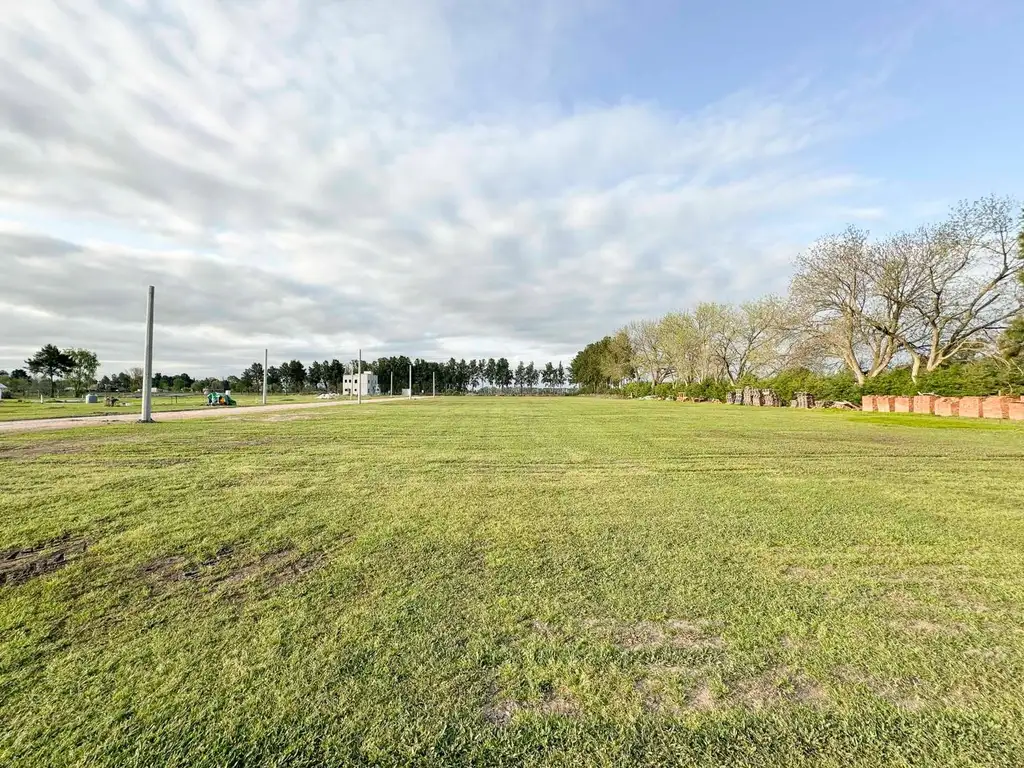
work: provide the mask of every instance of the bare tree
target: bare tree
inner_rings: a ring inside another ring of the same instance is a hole
[[[813,345],[833,355],[852,372],[860,384],[888,368],[900,347],[900,342],[884,329],[899,325],[901,319],[889,316],[895,308],[878,299],[876,284],[879,277],[866,231],[851,227],[841,233],[824,237],[798,256],[795,263],[795,272],[791,285],[791,307],[801,318],[797,325],[804,337],[804,346]]]
[[[656,385],[665,380],[672,372],[672,367],[665,349],[659,321],[641,320],[629,323],[623,330],[628,340],[632,355],[633,367],[642,375],[646,375]]]
[[[788,327],[787,306],[783,300],[775,296],[768,296],[744,303],[731,312],[731,342],[724,366],[733,384],[747,374],[766,375],[776,371],[784,357],[781,347],[785,341]]]
[[[930,236],[923,242],[915,266],[918,272],[909,279],[914,329],[897,337],[912,359],[912,375],[916,379],[921,369],[931,372],[953,357],[980,351],[991,345],[994,339],[1024,307],[1021,287],[1015,278],[1022,266],[1019,240],[1015,220],[1018,203],[1010,199],[991,196],[972,203],[963,202],[954,208],[946,222],[930,231]]]

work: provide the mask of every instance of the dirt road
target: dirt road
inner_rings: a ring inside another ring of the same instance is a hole
[[[320,402],[296,403],[228,408],[210,407],[196,410],[168,411],[154,414],[154,421],[160,422],[176,420],[248,415],[270,412],[352,405],[356,405],[356,401],[346,400],[327,400]],[[103,416],[69,417],[0,422],[0,434],[4,434],[67,429],[78,427],[117,423],[129,423],[138,421],[139,417],[138,413]],[[362,403],[387,403],[405,401],[409,398],[401,398],[364,399]]]

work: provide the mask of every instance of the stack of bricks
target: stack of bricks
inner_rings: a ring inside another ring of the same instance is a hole
[[[772,389],[763,389],[761,392],[761,401],[764,406],[775,407],[779,407],[782,405],[782,401]]]
[[[1019,421],[1024,421],[1024,396],[1023,394],[1018,402],[1010,402],[1008,410],[1008,415],[1009,419]]]
[[[913,398],[913,413],[921,413],[934,414],[937,397],[932,395],[918,395]]]
[[[984,397],[982,404],[982,414],[984,418],[1005,419],[1009,419],[1009,406],[1013,398],[1000,396]]]
[[[872,395],[864,395],[862,398],[862,410],[866,412],[873,412],[877,410],[876,397]]]
[[[893,398],[893,412],[900,413],[908,413],[913,412],[913,402],[910,397],[901,396]]]
[[[875,396],[876,410],[882,413],[888,413],[895,412],[895,402],[896,398],[891,396]]]
[[[934,411],[935,415],[940,416],[954,417],[959,416],[959,398],[940,397],[935,400],[934,407]]]
[[[983,398],[979,397],[961,397],[959,407],[959,416],[963,418],[981,418],[983,415],[982,409],[983,405]]]
[[[815,400],[814,395],[808,392],[796,392],[794,394],[793,407],[808,409],[815,407]]]

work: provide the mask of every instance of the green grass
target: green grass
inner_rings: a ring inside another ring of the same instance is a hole
[[[105,406],[102,401],[98,404],[88,404],[81,402],[61,402],[49,400],[41,403],[37,400],[0,400],[0,421],[126,414],[138,413],[141,409],[141,398],[122,398],[116,406]],[[202,408],[206,406],[206,397],[200,394],[154,396],[152,403],[154,413]],[[304,395],[270,394],[268,398],[268,404],[311,402],[318,400],[315,395]],[[240,407],[262,405],[260,394],[232,395]]]
[[[212,420],[92,427],[61,433],[0,436],[0,550],[48,546],[17,561],[67,565],[31,579],[24,571],[0,589],[0,762],[4,766],[644,765],[1024,765],[1024,428],[947,429],[940,419],[573,398],[462,398]]]

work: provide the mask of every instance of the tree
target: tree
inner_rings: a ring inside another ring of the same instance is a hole
[[[303,364],[298,360],[293,360],[283,364],[280,368],[280,378],[285,387],[290,391],[301,392],[306,380],[306,370]]]
[[[566,374],[562,363],[560,360],[555,373],[554,384],[561,389],[566,383]]]
[[[536,386],[538,379],[538,373],[532,360],[527,365],[524,372],[524,380],[527,386],[531,389]]]
[[[540,374],[541,383],[547,388],[549,388],[555,384],[555,379],[556,371],[552,363],[549,360],[545,365]]]
[[[483,379],[489,386],[497,386],[497,364],[494,358],[489,358],[484,368]]]
[[[494,361],[494,366],[493,373],[490,379],[493,385],[502,390],[504,390],[512,384],[513,377],[510,365],[507,359],[503,357]]]
[[[328,378],[336,393],[340,393],[342,389],[343,380],[345,373],[344,365],[337,359],[332,359],[328,367],[329,374]]]
[[[319,361],[315,361],[309,365],[307,373],[307,380],[311,387],[315,389],[319,389],[319,385],[324,381],[324,374],[322,366]]]
[[[575,355],[569,366],[570,376],[584,391],[599,392],[605,390],[611,385],[612,378],[609,374],[609,368],[617,367],[609,362],[613,354],[611,350],[612,342],[612,337],[607,336],[599,341],[589,344],[582,350]]]
[[[665,380],[672,372],[672,368],[657,321],[641,320],[629,323],[613,340],[613,344],[625,350],[626,346],[624,342],[628,342],[630,367],[656,385]],[[622,375],[614,378],[631,378],[628,371],[621,371]],[[619,355],[613,355],[613,359],[618,359]]]
[[[282,386],[282,373],[280,368],[273,366],[268,366],[267,369],[266,374],[268,385],[268,390],[273,388]]]
[[[143,384],[143,378],[144,372],[141,367],[134,367],[127,370],[125,373],[127,377],[129,385],[125,390],[132,391],[141,391]]]
[[[520,361],[514,370],[513,382],[516,387],[522,392],[526,382],[526,368],[524,363]]]
[[[878,303],[875,282],[881,271],[873,262],[866,231],[849,226],[843,233],[822,238],[797,257],[790,293],[804,343],[840,360],[854,375],[860,385],[888,368],[900,346],[888,330],[902,323],[902,306],[885,307],[885,302]]]
[[[908,302],[911,318],[908,331],[902,329],[892,334],[912,358],[912,378],[916,381],[921,370],[932,372],[945,362],[962,354],[981,351],[992,336],[1005,328],[1012,318],[1024,309],[1021,292],[1016,287],[1016,278],[1022,266],[1020,244],[1015,218],[1017,204],[1010,199],[991,196],[971,203],[962,202],[955,207],[946,222],[928,232],[929,237],[918,244],[909,261],[911,290]]]
[[[251,390],[255,390],[262,391],[263,377],[263,364],[255,360],[251,365],[244,370],[241,375],[241,381]]]
[[[25,361],[28,369],[35,375],[41,375],[49,379],[50,385],[50,396],[54,398],[55,390],[55,377],[68,375],[75,367],[76,362],[70,355],[58,349],[55,345],[48,344],[43,347],[32,357]]]
[[[11,371],[10,378],[13,380],[23,380],[27,381],[29,377],[28,373],[23,369],[18,368]]]

